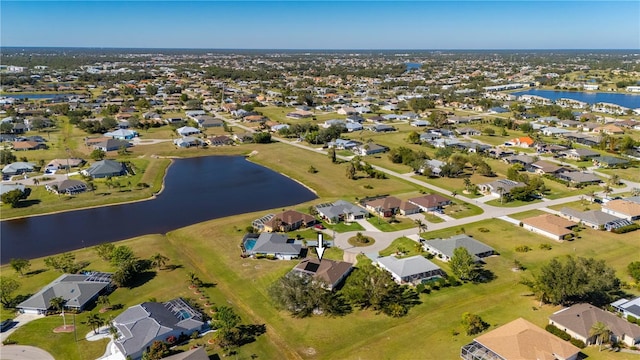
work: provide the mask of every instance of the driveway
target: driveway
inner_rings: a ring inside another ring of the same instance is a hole
[[[31,346],[17,345],[8,345],[0,347],[0,358],[3,360],[55,360],[53,356],[47,352],[43,350],[36,347]]]
[[[0,333],[0,343],[7,339],[12,333],[25,324],[31,321],[45,317],[43,315],[27,314],[20,314],[13,319],[16,324],[5,332]],[[5,360],[3,355],[0,359]],[[4,355],[4,351],[0,354]]]

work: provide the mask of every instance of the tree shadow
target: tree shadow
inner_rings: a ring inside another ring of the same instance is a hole
[[[37,199],[32,199],[30,200],[23,200],[19,201],[15,207],[16,208],[26,208],[31,206],[36,205],[41,203],[41,200]]]
[[[488,283],[496,279],[497,277],[492,271],[485,269],[481,269],[479,270],[478,271],[478,275],[477,279],[472,282],[478,284],[481,283]]]
[[[170,264],[163,267],[164,270],[172,271],[178,269],[182,269],[183,267],[183,265],[177,264]]]
[[[28,276],[37,275],[46,271],[48,270],[46,269],[41,269],[43,268],[39,269],[38,269],[30,271],[24,274],[26,276]]]
[[[138,273],[126,287],[126,288],[131,289],[133,289],[141,286],[156,277],[156,272],[154,271],[145,271]]]
[[[217,283],[211,282],[209,283],[202,283],[201,287],[206,288],[215,288],[217,285]]]
[[[242,325],[236,326],[241,335],[241,337],[238,342],[238,347],[255,341],[257,337],[266,333],[266,324],[250,324],[248,325]]]
[[[14,308],[19,304],[33,296],[33,294],[29,293],[27,294],[21,294],[17,295],[12,299],[10,301],[7,307],[5,308]]]

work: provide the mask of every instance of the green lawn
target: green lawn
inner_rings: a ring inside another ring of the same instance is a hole
[[[393,241],[390,246],[385,249],[380,251],[378,255],[383,256],[395,255],[400,258],[404,257],[408,257],[418,255],[425,255],[427,254],[423,249],[421,244],[417,242],[405,237],[401,237]]]
[[[349,224],[342,222],[336,224],[332,224],[324,223],[327,228],[339,233],[355,231],[363,231],[365,230],[359,223],[355,222],[350,222]]]
[[[581,200],[583,201],[578,201],[562,204],[549,207],[551,209],[556,210],[560,210],[565,207],[566,207],[580,211],[597,210],[601,210],[601,205],[597,203],[592,203],[586,200]]]
[[[451,205],[446,206],[444,209],[445,214],[452,217],[456,219],[482,214],[483,210],[477,206],[458,201],[454,201]]]
[[[381,231],[385,232],[389,232],[408,229],[409,228],[416,227],[415,223],[412,219],[400,217],[396,217],[396,222],[392,223],[389,222],[389,219],[385,218],[381,219],[378,217],[371,217],[367,219],[368,222]]]
[[[490,205],[498,207],[517,207],[530,204],[537,203],[542,203],[542,200],[537,200],[527,201],[517,200],[507,201],[506,199],[502,200],[499,198],[497,199],[491,200],[486,202],[487,205]]]

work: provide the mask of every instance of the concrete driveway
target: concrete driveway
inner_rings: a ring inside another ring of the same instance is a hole
[[[43,350],[36,347],[31,346],[17,345],[8,345],[0,347],[0,359],[5,360],[55,360],[53,356],[47,352]]]
[[[44,317],[44,315],[26,314],[20,314],[12,320],[16,323],[11,328],[4,332],[0,333],[0,343],[5,340],[15,331],[20,327],[29,322]],[[4,360],[4,357],[1,357],[1,360]],[[0,354],[2,354],[1,350]]]

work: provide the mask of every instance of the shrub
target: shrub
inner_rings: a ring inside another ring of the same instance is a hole
[[[545,328],[545,330],[562,339],[566,341],[568,341],[572,339],[570,335],[567,333],[561,330],[555,326],[551,324],[548,324]]]
[[[640,324],[640,319],[638,319],[631,315],[628,315],[627,317],[627,321],[633,324]]]
[[[552,249],[552,245],[548,243],[544,243],[539,245],[539,248],[543,250],[550,250]]]
[[[529,246],[523,245],[515,248],[515,251],[518,252],[528,252],[532,250]]]
[[[480,232],[485,233],[490,232],[490,230],[486,228],[482,227],[478,229]]]
[[[570,341],[570,343],[579,348],[582,349],[586,347],[585,343],[583,341],[576,339],[572,338],[568,341]]]

